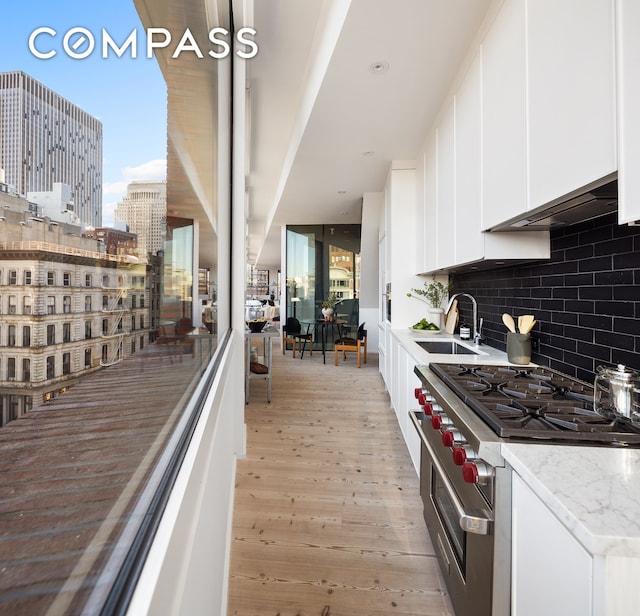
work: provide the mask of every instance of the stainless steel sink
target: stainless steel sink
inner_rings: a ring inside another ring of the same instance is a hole
[[[462,345],[454,341],[416,341],[419,346],[420,346],[429,353],[448,354],[456,354],[477,355],[477,352]]]

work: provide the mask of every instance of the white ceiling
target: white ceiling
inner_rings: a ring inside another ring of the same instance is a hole
[[[383,189],[391,161],[415,158],[473,38],[493,0],[255,0],[254,23],[259,51],[248,67],[251,121],[250,165],[248,179],[249,228],[248,259],[262,268],[280,266],[280,227],[285,224],[343,224],[360,222],[362,194]],[[370,68],[377,63],[388,65],[388,69],[376,72]]]

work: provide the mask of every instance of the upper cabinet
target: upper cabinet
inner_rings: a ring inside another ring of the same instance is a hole
[[[481,46],[483,53],[483,229],[489,229],[610,175],[617,170],[616,137],[614,16],[613,0],[505,0]]]
[[[483,167],[487,159],[484,149],[486,134],[483,130],[483,98],[482,49],[478,49],[472,58],[457,90],[441,111],[440,120],[427,138],[419,159],[417,213],[416,220],[424,226],[418,231],[418,243],[422,248],[418,254],[417,271],[423,273],[447,270],[489,259],[500,260],[549,258],[549,235],[546,231],[486,233],[482,231]],[[506,210],[513,205],[513,194],[520,192],[520,200],[524,201],[525,179],[524,172],[517,181],[514,173],[504,166],[514,162],[514,157],[505,156],[514,146],[508,144],[504,137],[514,133],[496,127],[506,116],[506,111],[497,113],[492,118],[496,126],[490,159],[501,179],[492,188],[495,199],[491,200]],[[504,103],[496,94],[496,102]]]
[[[537,208],[613,173],[617,170],[616,140],[614,10],[613,0],[529,0],[526,4],[527,56],[527,104],[529,191],[529,209]]]
[[[520,213],[527,210],[526,116],[526,80],[525,15],[526,3],[521,0],[506,0],[499,12],[481,47],[482,55],[482,228],[487,229]]]
[[[640,167],[640,81],[638,77],[638,68],[640,64],[640,3],[636,0],[616,0],[616,25],[618,82],[618,157],[619,223],[640,221],[640,183],[638,171]]]

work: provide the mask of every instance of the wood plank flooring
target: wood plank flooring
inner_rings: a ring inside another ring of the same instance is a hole
[[[228,615],[241,616],[454,616],[423,519],[418,482],[380,375],[375,354],[369,355],[369,363],[357,370],[354,353],[336,367],[331,353],[323,365],[321,352],[292,359],[290,350],[284,357],[275,342],[272,403],[266,403],[266,381],[252,380],[250,402],[246,409],[248,447],[247,458],[238,462],[234,511]]]

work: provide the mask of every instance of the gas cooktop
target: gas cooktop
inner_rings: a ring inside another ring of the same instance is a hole
[[[625,419],[608,420],[594,411],[592,386],[549,368],[431,363],[430,368],[460,398],[501,437],[511,439],[533,439],[547,442],[554,441],[587,445],[628,445],[640,448],[640,428]]]

